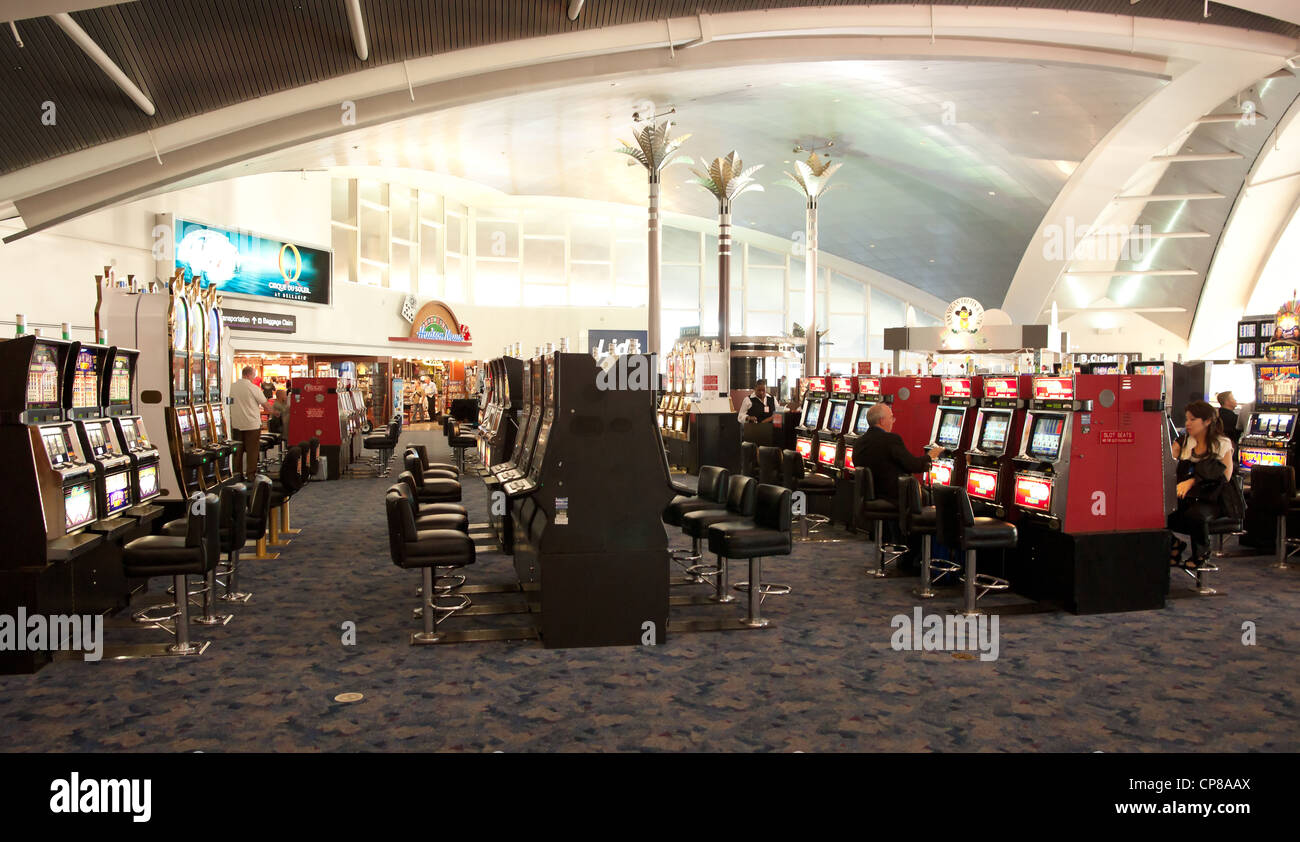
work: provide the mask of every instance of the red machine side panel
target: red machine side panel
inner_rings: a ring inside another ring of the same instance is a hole
[[[1158,401],[1161,397],[1162,377],[1158,375],[1120,375],[1119,380],[1117,433],[1113,447],[1116,452],[1118,478],[1115,502],[1117,530],[1165,529],[1163,466],[1169,445],[1163,411],[1143,411],[1143,400]]]
[[[1117,449],[1111,442],[1118,429],[1119,414],[1118,405],[1119,377],[1115,375],[1077,375],[1076,380],[1076,400],[1093,402],[1092,409],[1072,413],[1068,484],[1067,489],[1056,489],[1055,494],[1065,490],[1068,495],[1063,528],[1066,533],[1079,534],[1112,531],[1118,528],[1116,514],[1119,465]],[[1103,406],[1102,393],[1108,390],[1112,394],[1110,407]]]
[[[294,393],[291,399],[291,413],[290,428],[291,434],[297,441],[318,437],[322,446],[341,446],[341,436],[337,387],[339,380],[335,378],[294,378],[293,383]]]
[[[893,396],[892,409],[896,419],[893,431],[901,436],[909,452],[919,455],[930,440],[937,404],[932,398],[939,395],[941,387],[939,377],[906,377],[892,376],[883,378],[882,383],[884,394]]]

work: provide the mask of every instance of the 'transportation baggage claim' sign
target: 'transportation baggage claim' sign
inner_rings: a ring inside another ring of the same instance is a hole
[[[296,332],[296,315],[238,310],[223,307],[221,310],[224,324],[231,329],[286,334],[292,334]]]
[[[329,305],[331,298],[331,254],[329,250],[263,237],[250,232],[231,230],[177,218],[175,222],[175,266],[184,270],[186,279],[200,273],[209,284],[215,284],[222,295],[244,296],[285,301]]]

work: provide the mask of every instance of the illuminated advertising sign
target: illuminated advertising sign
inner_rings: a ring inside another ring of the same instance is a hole
[[[1018,398],[1018,390],[1016,378],[985,378],[984,382],[984,397],[989,398]]]
[[[942,379],[941,384],[943,397],[954,398],[969,398],[971,395],[971,379],[962,378],[960,379]]]
[[[836,393],[852,393],[852,378],[848,377],[836,377],[832,379],[832,385],[831,390]]]
[[[811,376],[804,378],[804,385],[805,391],[826,393],[827,389],[827,378],[823,376]]]
[[[331,302],[332,255],[329,250],[259,236],[249,232],[224,229],[178,218],[175,222],[175,265],[183,270],[187,279],[200,274],[208,284],[214,284],[223,296],[238,296],[327,305]]]
[[[1074,396],[1074,388],[1073,379],[1068,377],[1033,378],[1034,398],[1038,400],[1072,400]]]
[[[1286,455],[1285,451],[1268,450],[1248,448],[1241,448],[1240,453],[1240,461],[1243,466],[1249,468],[1260,466],[1268,466],[1285,467],[1286,461]]]
[[[835,462],[837,446],[833,441],[826,443],[819,443],[818,454],[818,462],[824,465],[833,466]]]
[[[990,501],[996,501],[998,478],[998,472],[984,469],[972,467],[968,469],[966,489],[969,496]]]
[[[1017,506],[1028,509],[1046,512],[1050,511],[1052,486],[1050,481],[1028,476],[1016,476],[1014,499]]]
[[[869,394],[872,395],[877,395],[881,394],[881,382],[879,378],[869,377],[859,377],[859,395]]]

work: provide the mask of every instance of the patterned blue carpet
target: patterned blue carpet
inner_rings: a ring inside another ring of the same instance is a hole
[[[768,562],[764,578],[793,585],[793,595],[768,600],[764,608],[777,627],[763,631],[678,635],[655,647],[548,650],[528,641],[411,648],[418,575],[390,564],[381,507],[386,478],[312,483],[294,502],[294,526],[304,529],[275,561],[245,562],[241,585],[255,595],[229,625],[195,633],[213,642],[204,657],[91,663],[58,661],[33,676],[0,676],[0,747],[13,751],[795,751],[1299,751],[1296,656],[1300,653],[1300,571],[1275,572],[1260,558],[1225,559],[1215,583],[1226,595],[1173,601],[1165,611],[1098,616],[1047,614],[1002,617],[999,660],[962,660],[951,653],[894,651],[890,617],[912,612],[911,578],[875,580],[862,573],[870,548],[865,541],[797,546],[793,556]],[[510,559],[493,551],[468,570],[472,582],[513,582]],[[472,521],[486,521],[483,485],[470,479],[465,490]],[[673,618],[741,612],[739,607],[674,608]],[[424,442],[446,457],[441,433],[409,432],[403,440]],[[1257,624],[1257,646],[1242,645],[1242,624]],[[356,622],[356,646],[341,643],[344,622]],[[347,705],[332,700],[341,692],[362,692],[365,700]],[[477,617],[449,621],[505,624],[516,618]],[[1173,570],[1172,589],[1188,590],[1191,579]],[[944,611],[952,597],[926,602],[925,611]]]

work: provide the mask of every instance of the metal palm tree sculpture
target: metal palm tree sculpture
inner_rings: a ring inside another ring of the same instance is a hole
[[[732,151],[729,155],[716,159],[709,164],[707,171],[691,170],[697,177],[695,182],[710,192],[718,200],[719,214],[719,304],[718,311],[720,344],[724,351],[729,347],[729,277],[731,246],[730,221],[732,206],[735,199],[746,192],[764,190],[754,179],[753,174],[763,166],[758,164],[745,170],[742,160],[736,151]]]
[[[826,192],[828,181],[841,165],[821,158],[813,151],[807,161],[795,161],[795,173],[786,173],[795,188],[805,195],[806,201],[805,317],[807,322],[804,373],[810,376],[818,374],[819,356],[816,308],[816,290],[818,247],[818,203],[820,196]]]
[[[672,120],[657,124],[649,123],[633,134],[635,145],[623,141],[623,146],[617,152],[629,156],[628,166],[639,163],[647,170],[649,182],[648,239],[648,353],[658,354],[660,349],[660,251],[659,196],[661,173],[666,167],[676,163],[694,163],[689,157],[675,155],[678,148],[689,138],[690,134],[671,139],[669,133],[673,125]]]

